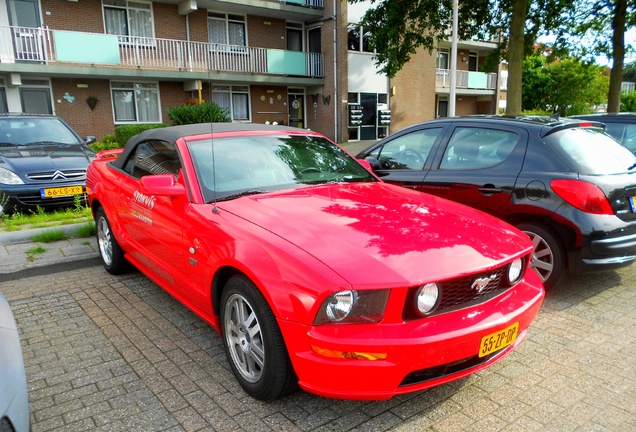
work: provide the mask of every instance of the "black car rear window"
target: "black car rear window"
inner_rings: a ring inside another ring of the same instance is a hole
[[[635,170],[632,166],[636,163],[636,156],[626,148],[621,145],[602,129],[592,128],[569,128],[550,134],[544,138],[547,145],[569,168],[578,173],[590,175],[599,174],[610,174],[623,173]]]

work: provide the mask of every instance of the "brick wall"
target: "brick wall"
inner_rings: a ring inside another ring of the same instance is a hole
[[[249,15],[247,18],[247,23],[248,45],[254,47],[278,49],[286,50],[286,28],[284,20]]]
[[[76,2],[70,2],[66,0],[41,0],[43,22],[43,26],[57,30],[78,31],[94,33],[104,33],[104,24],[102,10],[102,5],[100,0],[84,0]]]
[[[407,64],[390,81],[390,90],[395,88],[395,95],[389,95],[391,111],[391,123],[390,132],[395,132],[414,124],[435,118],[436,107],[435,100],[436,58],[423,49],[419,49]]]
[[[254,85],[250,87],[251,91],[252,123],[279,122],[277,123],[287,125],[289,119],[287,103],[287,87],[269,85],[261,86]]]

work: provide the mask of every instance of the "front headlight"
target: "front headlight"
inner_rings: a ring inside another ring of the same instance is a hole
[[[436,305],[439,297],[439,288],[437,284],[433,283],[428,283],[419,288],[416,299],[417,301],[417,308],[420,313],[425,315],[432,311]]]
[[[0,183],[3,184],[13,185],[24,184],[23,180],[13,172],[5,168],[0,168]]]
[[[378,322],[382,319],[388,298],[389,290],[371,290],[367,291],[345,290],[330,295],[322,303],[314,321],[315,325],[338,323],[373,323]]]
[[[524,267],[522,258],[516,258],[513,262],[509,264],[507,278],[508,276],[508,282],[513,285],[520,281],[523,275],[523,269]]]

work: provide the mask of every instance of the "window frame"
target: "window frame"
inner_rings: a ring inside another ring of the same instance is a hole
[[[247,20],[247,16],[243,14],[228,13],[214,10],[207,10],[207,21],[208,43],[212,52],[222,52],[243,53],[247,52],[247,48],[249,45]],[[213,42],[211,39],[212,34],[210,32],[211,28],[210,21],[223,22],[225,33],[225,43]],[[243,45],[230,44],[230,23],[240,23],[243,28]]]
[[[252,122],[251,113],[251,88],[247,85],[220,85],[212,85],[211,95],[212,101],[221,107],[228,109],[230,117],[233,122]],[[235,117],[234,96],[245,95],[247,104],[247,118],[241,118]],[[229,95],[229,107],[221,104],[214,98],[215,94],[225,94]]]
[[[118,40],[121,45],[131,45],[152,46],[156,46],[155,35],[155,25],[153,5],[151,1],[143,0],[113,0],[113,2],[122,2],[126,4],[122,6],[115,4],[107,4],[102,0],[102,10],[104,26],[104,33],[106,34],[118,36]],[[144,35],[131,34],[131,11],[147,11],[150,15],[150,36]],[[106,9],[117,10],[124,10],[125,16],[126,34],[113,33],[109,33],[108,29]],[[143,4],[148,6],[148,9],[132,6],[131,8],[130,3]],[[134,42],[135,39],[139,42]]]
[[[113,117],[115,125],[126,124],[157,124],[162,122],[162,116],[159,81],[138,81],[112,80],[110,83],[110,91],[112,102]],[[138,100],[138,91],[154,91],[156,94],[157,116],[157,120],[140,120],[140,108]],[[126,91],[131,91],[134,111],[134,120],[119,120],[115,96],[115,92],[124,92]],[[154,86],[155,89],[147,87],[149,86]],[[131,86],[126,87],[127,83]]]

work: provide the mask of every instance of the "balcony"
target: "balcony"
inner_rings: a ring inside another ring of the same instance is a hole
[[[456,73],[456,89],[479,90],[495,91],[497,84],[497,73],[489,73],[465,71],[458,71]],[[450,83],[451,71],[447,69],[436,69],[436,87],[440,88],[450,88]]]
[[[223,72],[320,78],[324,77],[324,62],[322,53],[309,53],[231,45],[215,44],[166,39],[137,37],[53,30],[46,28],[38,28],[7,26],[0,26],[0,63],[30,63],[65,66],[90,66],[108,68],[140,69],[164,71],[201,72]]]

